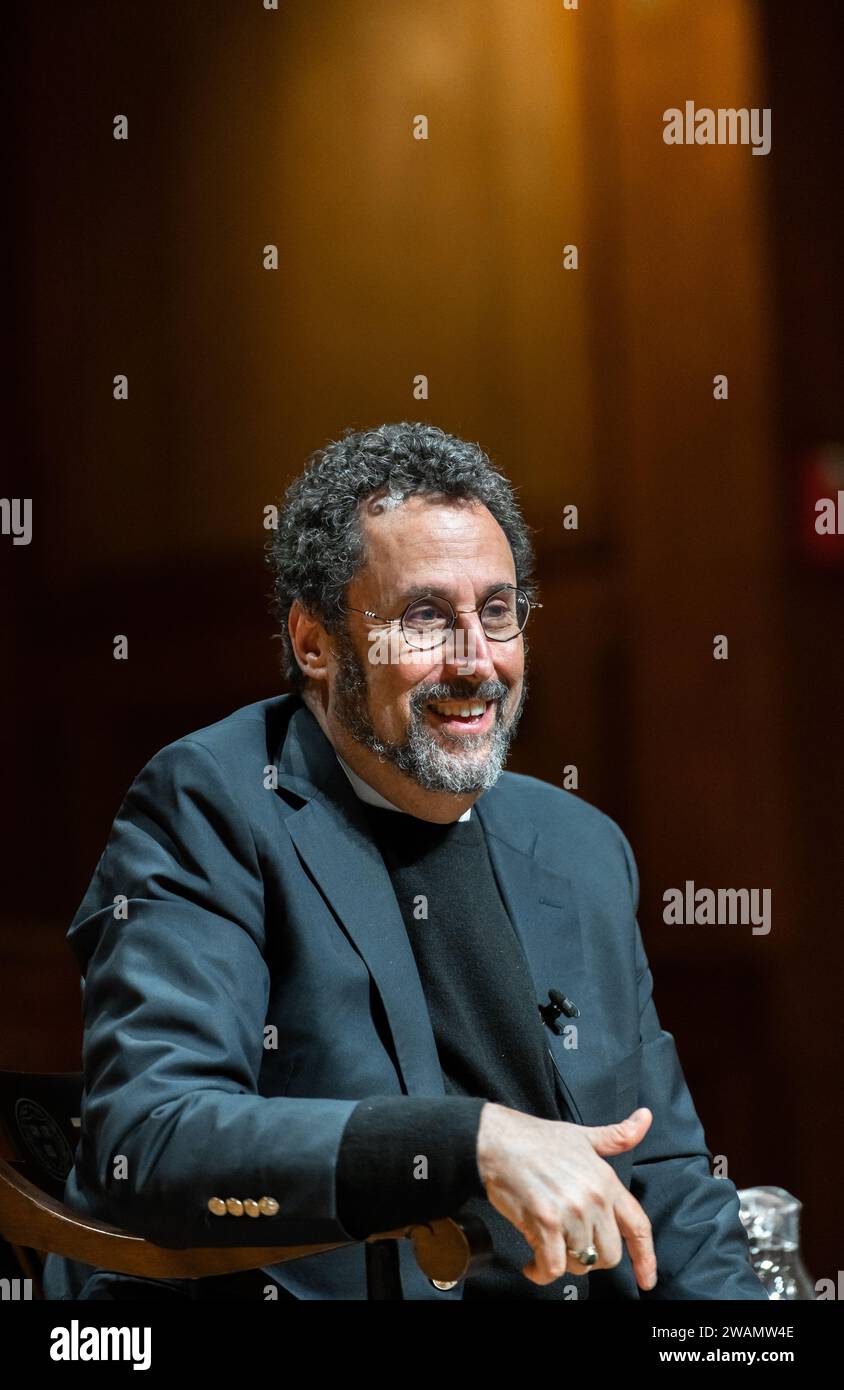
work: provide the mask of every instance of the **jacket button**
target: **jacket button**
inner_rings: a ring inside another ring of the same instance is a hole
[[[430,1283],[439,1290],[444,1291],[448,1291],[456,1287],[459,1281],[439,1281],[434,1279],[430,1279]]]
[[[210,1198],[207,1204],[209,1211],[213,1214],[219,1216],[225,1215],[227,1210],[225,1201],[219,1197],[215,1197]]]
[[[272,1216],[277,1214],[279,1209],[279,1205],[276,1199],[268,1196],[262,1196],[258,1203],[259,1208],[262,1214]]]
[[[226,1209],[228,1213],[234,1216],[241,1216],[244,1210],[242,1200],[231,1197],[225,1200]]]
[[[257,1217],[261,1214],[258,1202],[254,1199],[246,1198],[243,1203],[244,1210],[247,1215],[251,1217]]]

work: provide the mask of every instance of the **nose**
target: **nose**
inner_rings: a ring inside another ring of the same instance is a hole
[[[444,646],[443,669],[460,676],[470,674],[478,677],[479,683],[495,677],[495,668],[493,652],[495,644],[490,640],[485,632],[478,613],[473,610],[456,610],[455,626]]]

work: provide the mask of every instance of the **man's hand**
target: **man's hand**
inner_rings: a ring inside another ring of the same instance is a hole
[[[622,1237],[626,1242],[639,1287],[648,1290],[656,1284],[656,1263],[650,1222],[643,1209],[600,1155],[615,1155],[640,1143],[654,1118],[649,1108],[639,1108],[621,1123],[593,1127],[540,1119],[489,1101],[481,1111],[477,1147],[477,1164],[489,1201],[525,1237],[534,1252],[534,1258],[522,1272],[538,1285],[553,1282],[568,1270],[576,1274],[617,1266],[622,1256]],[[566,1249],[582,1250],[594,1243],[600,1255],[593,1266],[582,1265]]]

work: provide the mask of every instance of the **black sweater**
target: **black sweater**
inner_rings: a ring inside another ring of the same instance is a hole
[[[533,1255],[529,1244],[487,1200],[475,1158],[480,1111],[487,1100],[549,1120],[562,1119],[535,991],[524,952],[499,892],[479,817],[440,826],[406,814],[365,804],[364,808],[393,885],[425,993],[447,1095],[439,1098],[377,1097],[361,1100],[346,1123],[338,1159],[337,1194],[339,1219],[352,1236],[360,1237],[411,1222],[452,1215],[464,1204],[480,1213],[491,1232],[496,1252],[493,1262],[467,1279],[464,1297],[564,1298],[564,1280],[537,1287],[520,1272]]]

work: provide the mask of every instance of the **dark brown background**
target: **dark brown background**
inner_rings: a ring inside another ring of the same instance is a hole
[[[543,604],[532,639],[532,693],[512,767],[560,783],[565,763],[579,765],[581,794],[621,821],[639,859],[642,925],[663,1024],[673,1032],[713,1153],[726,1155],[736,1185],[782,1184],[803,1200],[805,1248],[812,1277],[833,1277],[842,1263],[841,1118],[843,574],[795,555],[797,468],[803,451],[843,436],[842,375],[840,22],[836,5],[743,0],[584,0],[577,14],[547,0],[311,0],[268,15],[258,3],[65,2],[6,5],[17,338],[6,417],[13,424],[2,493],[34,498],[34,542],[26,548],[0,537],[5,628],[1,1067],[47,1070],[79,1067],[78,977],[64,937],[129,781],[161,744],[281,687],[266,600],[262,514],[311,451],[349,426],[418,417],[483,443],[516,482],[539,549]],[[692,878],[701,886],[771,887],[774,927],[767,938],[740,927],[667,927],[661,920],[663,891]],[[661,112],[689,99],[701,106],[771,106],[773,151],[664,146]],[[582,268],[563,272],[561,247],[578,243]],[[279,245],[281,270],[261,269],[261,247]],[[111,378],[129,374],[129,402],[112,401]],[[562,530],[565,503],[580,505],[580,531]],[[129,115],[129,142],[111,139],[114,114]],[[130,661],[112,660],[114,634],[129,635]],[[729,635],[730,661],[712,660],[714,634]],[[729,402],[712,400],[715,373],[729,374]],[[427,144],[410,139],[416,113],[431,121]],[[413,400],[412,377],[429,375],[430,400]]]

